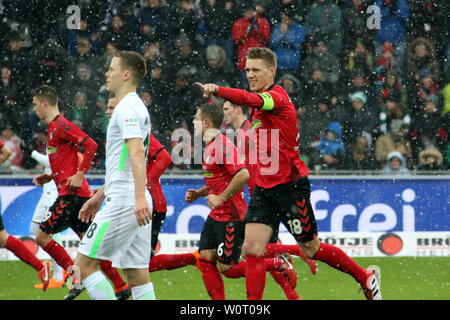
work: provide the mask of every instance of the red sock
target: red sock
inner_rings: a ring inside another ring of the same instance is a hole
[[[196,262],[196,257],[191,253],[184,254],[163,254],[154,256],[151,258],[149,270],[151,272],[163,270],[170,270],[175,269],[189,265],[194,265]]]
[[[238,278],[245,277],[245,274],[247,266],[247,261],[245,260],[240,261],[240,262],[224,272],[222,272],[222,274],[229,278]],[[268,259],[264,259],[264,262],[266,267],[266,271],[278,271],[281,267],[283,263],[282,259],[276,258],[266,258]]]
[[[266,276],[266,267],[263,256],[251,255],[247,255],[246,258],[247,263],[246,274],[246,284],[247,296],[248,300],[262,300],[264,290],[265,286]]]
[[[355,278],[360,284],[365,284],[367,277],[366,271],[361,267],[342,250],[335,246],[327,244],[322,242],[318,250],[313,259],[324,262],[334,268],[338,270],[349,274]]]
[[[112,262],[110,261],[102,260],[101,264],[100,262],[100,267],[101,269],[105,274],[112,282],[114,286],[115,290],[122,289],[126,284],[126,283],[122,278],[120,274],[116,268],[112,267]]]
[[[200,263],[200,267],[202,274],[202,278],[207,291],[210,296],[212,300],[225,300],[225,297],[223,280],[220,273],[217,268],[215,263],[203,258],[198,259]]]
[[[288,300],[298,300],[302,299],[300,297],[294,289],[292,289],[289,282],[281,272],[277,271],[271,271],[270,273],[274,279],[282,289],[284,292]]]
[[[37,271],[41,270],[43,267],[43,263],[31,252],[28,249],[23,243],[23,242],[16,238],[10,235],[9,235],[6,241],[6,248],[12,252],[21,260],[31,266]]]
[[[244,260],[240,260],[239,263],[233,266],[229,269],[221,273],[224,275],[228,278],[238,278],[245,277],[246,268],[247,266],[247,262]]]
[[[63,247],[53,240],[49,240],[51,241],[42,249],[45,251],[65,270],[68,271],[68,268],[74,264],[71,258]]]
[[[305,257],[299,245],[286,245],[275,243],[268,243],[265,250],[264,256],[269,257],[275,257],[284,253],[286,253],[297,256],[302,257],[300,258],[305,259]]]

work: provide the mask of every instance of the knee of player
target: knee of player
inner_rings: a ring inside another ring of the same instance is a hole
[[[314,240],[309,242],[303,243],[300,244],[300,247],[306,258],[313,259],[319,249],[320,245],[320,241],[317,239]]]
[[[1,246],[5,246],[6,245],[6,241],[9,235],[4,229],[2,230],[0,230],[0,244]]]
[[[51,235],[45,233],[39,230],[38,230],[35,235],[36,237],[36,241],[41,247],[45,247],[51,240]]]
[[[244,242],[242,249],[242,252],[244,257],[247,255],[260,255],[264,254],[265,248],[265,244],[263,243],[259,243],[258,241],[248,240],[246,239]]]

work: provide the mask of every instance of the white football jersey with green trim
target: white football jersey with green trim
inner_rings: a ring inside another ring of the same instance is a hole
[[[143,140],[146,156],[149,146],[151,126],[149,113],[146,107],[135,91],[125,96],[117,105],[112,115],[107,129],[106,158],[105,197],[111,197],[111,203],[134,204],[134,181],[132,173],[129,154],[125,143],[126,139],[139,138]]]

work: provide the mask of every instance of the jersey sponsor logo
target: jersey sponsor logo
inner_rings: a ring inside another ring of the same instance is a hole
[[[204,171],[202,175],[204,176],[202,177],[207,177],[207,178],[215,176],[214,175],[214,174],[210,172],[205,171],[205,173]]]
[[[138,125],[138,119],[134,118],[124,119],[125,125],[127,127],[137,127]]]
[[[258,128],[262,126],[262,121],[258,119],[256,121],[255,119],[252,123],[252,129],[254,129]]]
[[[57,150],[57,148],[55,147],[48,146],[47,149],[47,154],[51,154],[56,152]]]

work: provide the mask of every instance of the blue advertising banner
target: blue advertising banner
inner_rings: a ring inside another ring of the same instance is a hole
[[[450,231],[450,180],[442,178],[387,179],[373,178],[331,178],[313,177],[311,181],[312,192],[311,199],[320,232],[383,232]],[[167,198],[168,208],[167,217],[163,226],[162,232],[171,234],[180,233],[200,233],[209,210],[203,198],[189,205],[184,200],[186,190],[191,188],[198,189],[204,185],[202,178],[184,179],[162,179],[163,190]],[[24,235],[30,235],[29,226],[34,210],[42,192],[42,188],[34,187],[31,183],[31,179],[0,179],[0,209],[5,227],[11,234]],[[102,184],[102,179],[90,179],[92,187],[96,187]]]

